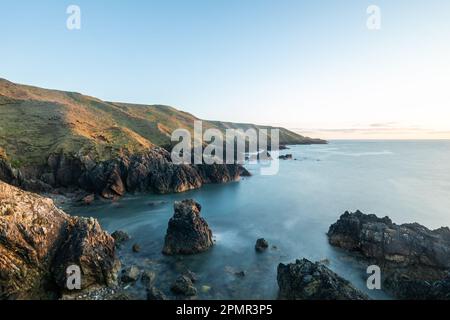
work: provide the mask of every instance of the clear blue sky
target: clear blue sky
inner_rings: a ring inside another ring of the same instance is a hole
[[[394,131],[400,128],[449,131],[450,71],[450,0],[370,0],[158,0],[144,1],[138,0],[8,1],[0,0],[0,77],[16,82],[51,88],[81,92],[107,100],[152,104],[157,103],[172,105],[203,118],[285,125],[292,128],[329,130],[328,135],[336,134],[335,129],[378,128]],[[382,9],[382,30],[374,32],[366,28],[366,8],[373,3]],[[82,29],[75,31],[66,29],[66,8],[72,4],[80,5],[82,13]]]

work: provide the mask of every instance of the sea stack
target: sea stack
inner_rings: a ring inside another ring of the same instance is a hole
[[[193,200],[189,199],[174,203],[174,214],[169,222],[163,250],[163,253],[167,255],[177,255],[175,254],[188,255],[203,252],[213,246],[212,232],[207,223],[200,215],[201,209],[201,205]]]

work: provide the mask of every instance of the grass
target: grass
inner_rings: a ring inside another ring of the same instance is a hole
[[[16,166],[38,165],[46,163],[48,156],[53,153],[88,155],[95,159],[104,160],[114,157],[124,151],[138,153],[154,146],[166,146],[171,144],[170,137],[173,130],[183,127],[193,133],[194,120],[200,120],[192,115],[168,106],[158,105],[142,105],[108,102],[77,93],[51,90],[16,84],[0,79],[0,156],[6,157]],[[228,128],[243,129],[264,127],[248,124],[240,124],[215,121],[203,121],[203,128],[217,128],[222,131]],[[284,129],[280,129],[280,144],[295,144],[312,142],[313,140]]]

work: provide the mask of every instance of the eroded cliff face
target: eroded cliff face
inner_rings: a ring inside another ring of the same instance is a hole
[[[46,299],[57,298],[65,290],[66,282],[66,270],[68,266],[77,265],[81,270],[81,283],[82,289],[87,289],[93,286],[108,286],[114,284],[120,264],[115,254],[114,239],[101,229],[97,221],[91,218],[72,217],[55,207],[52,200],[30,193],[9,185],[0,181],[0,299]]]
[[[82,156],[70,156],[63,154],[50,154],[46,165],[38,167],[21,168],[21,170],[13,169],[6,160],[0,160],[0,179],[4,181],[15,185],[27,190],[39,192],[48,192],[55,188],[70,189],[81,189],[87,192],[95,193],[107,199],[123,196],[127,192],[151,192],[160,194],[184,192],[190,190],[200,188],[203,184],[214,183],[224,183],[239,180],[241,176],[249,176],[248,170],[239,165],[176,165],[171,160],[170,153],[164,149],[155,147],[145,153],[129,155],[123,155],[114,159],[98,162],[88,155]]]

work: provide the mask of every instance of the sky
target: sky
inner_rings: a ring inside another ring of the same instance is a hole
[[[0,77],[14,82],[83,93],[110,101],[170,105],[205,119],[278,125],[309,135],[329,139],[433,139],[450,138],[450,0],[370,0],[148,0],[71,0],[10,1],[0,0]],[[78,5],[81,10],[81,30],[69,30],[65,24],[69,16],[66,12],[68,5]],[[367,7],[377,5],[381,11],[381,30],[369,30],[367,26]]]

